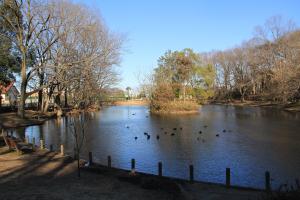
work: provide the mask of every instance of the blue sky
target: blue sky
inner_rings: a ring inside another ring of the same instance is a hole
[[[129,86],[136,89],[138,86],[137,74],[151,72],[156,66],[157,59],[168,50],[180,50],[186,48],[191,48],[198,52],[205,52],[213,50],[221,50],[233,47],[250,38],[253,34],[254,27],[258,25],[263,25],[268,18],[275,15],[280,15],[288,19],[292,19],[298,26],[300,23],[300,0],[254,0],[250,1],[236,0],[183,0],[179,1],[173,0],[83,0],[76,0],[99,11],[109,28],[113,31],[127,35],[127,40],[125,44],[125,49],[119,69],[122,80],[118,86],[122,88]]]

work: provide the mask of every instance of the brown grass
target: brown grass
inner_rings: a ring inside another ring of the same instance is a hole
[[[152,113],[159,114],[187,114],[198,113],[199,111],[199,104],[193,101],[166,101],[168,102],[162,101],[152,101],[151,104],[150,109]]]
[[[114,105],[149,105],[149,101],[145,100],[128,100],[126,101],[118,101],[114,102]]]

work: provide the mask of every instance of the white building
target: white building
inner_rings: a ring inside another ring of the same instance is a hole
[[[5,88],[5,86],[0,84],[1,95],[0,99],[1,101],[1,105],[16,105],[18,100],[19,92],[14,85],[14,83],[12,80]]]

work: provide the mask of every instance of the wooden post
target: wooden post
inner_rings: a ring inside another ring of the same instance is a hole
[[[44,140],[42,138],[40,141],[40,149],[44,150],[42,149],[44,149]]]
[[[111,168],[111,156],[109,156],[107,157],[108,163],[108,168]]]
[[[230,172],[230,168],[226,168],[226,187],[230,188],[228,187],[230,187],[230,183],[231,179],[230,181],[230,174],[231,176]]]
[[[271,172],[267,171],[265,173],[265,189],[267,192],[271,191],[270,177],[270,173]]]
[[[194,169],[193,165],[190,165],[189,167],[190,181],[192,184],[194,181]]]
[[[162,177],[162,162],[158,162],[158,176]]]
[[[135,159],[131,159],[131,169],[134,170],[135,168]]]
[[[92,152],[89,152],[89,165],[92,165],[93,163],[93,161]]]
[[[25,143],[29,144],[29,137],[28,135],[25,139]]]
[[[52,143],[49,147],[50,152],[53,152],[53,146]]]
[[[64,145],[62,143],[60,147],[61,155],[62,156],[64,156]]]
[[[32,140],[32,149],[35,150],[35,137],[33,137]]]

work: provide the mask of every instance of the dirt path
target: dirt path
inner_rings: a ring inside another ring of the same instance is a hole
[[[215,200],[222,199],[234,199],[239,200],[258,199],[262,192],[248,190],[228,189],[222,186],[197,183],[191,184],[184,181],[173,181],[144,176],[138,176],[143,183],[132,181],[129,177],[128,172],[121,170],[109,169],[102,167],[91,170],[82,170],[81,179],[77,178],[76,164],[70,157],[63,157],[56,153],[45,151],[39,151],[29,154],[19,156],[14,152],[10,152],[5,148],[0,148],[0,200],[23,200],[27,199],[34,200],[52,200],[71,199],[69,200],[85,199],[89,200],[100,199],[113,199],[117,200],[126,199],[147,199],[151,200],[162,199],[211,199]]]

